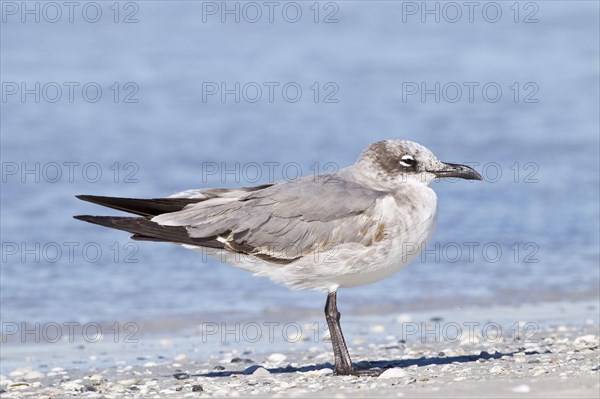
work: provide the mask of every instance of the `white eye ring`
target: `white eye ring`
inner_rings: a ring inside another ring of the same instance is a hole
[[[414,165],[415,161],[412,155],[404,155],[401,159],[400,164],[403,166],[407,167],[411,167]]]

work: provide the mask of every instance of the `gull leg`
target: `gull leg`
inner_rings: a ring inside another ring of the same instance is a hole
[[[328,293],[325,309],[325,314],[331,337],[334,355],[335,367],[335,375],[375,376],[381,375],[382,369],[354,370],[351,359],[343,335],[340,324],[340,317],[341,315],[337,309],[336,298],[336,290]]]
[[[325,309],[325,314],[332,341],[335,363],[335,375],[346,375],[355,374],[352,365],[351,359],[344,339],[339,320],[341,315],[337,309],[336,300],[337,291],[333,291],[328,293]]]

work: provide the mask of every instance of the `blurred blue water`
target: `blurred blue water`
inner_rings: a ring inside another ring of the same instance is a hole
[[[1,25],[1,81],[33,84],[37,82],[97,82],[103,89],[102,99],[88,104],[79,94],[71,104],[65,96],[55,103],[11,96],[1,102],[2,214],[1,312],[3,321],[48,321],[131,320],[175,317],[201,317],[206,312],[261,312],[276,308],[321,309],[324,294],[289,290],[169,244],[141,243],[129,247],[126,234],[73,221],[72,214],[110,213],[74,198],[77,193],[157,198],[187,188],[246,185],[269,181],[267,162],[279,162],[273,177],[281,179],[285,162],[296,162],[305,174],[313,173],[311,167],[332,162],[342,167],[352,163],[368,143],[388,137],[416,140],[432,149],[443,161],[479,163],[477,169],[486,172],[487,183],[454,182],[434,183],[439,197],[439,225],[427,255],[387,281],[342,292],[345,309],[389,304],[400,311],[411,307],[598,297],[599,278],[599,105],[598,2],[536,2],[538,23],[522,23],[524,8],[515,24],[509,3],[500,2],[504,15],[497,23],[486,22],[477,12],[475,22],[420,21],[419,15],[402,20],[402,2],[336,2],[338,23],[314,23],[309,3],[300,3],[305,17],[295,24],[276,17],[274,23],[220,23],[217,15],[203,23],[202,2],[138,2],[137,24],[113,23],[108,3],[101,3],[106,17],[98,22],[23,23],[11,16]],[[304,90],[300,102],[284,102],[279,90],[273,102],[220,101],[218,95],[203,101],[203,82],[260,82],[295,82]],[[465,90],[457,103],[405,94],[406,84],[458,82]],[[258,162],[263,173],[256,183],[244,175],[203,174],[203,167],[213,162],[235,170],[235,163]],[[493,81],[504,90],[498,103],[482,99],[481,86]],[[96,161],[103,174],[97,183],[82,173],[82,166]],[[139,103],[123,103],[126,82],[135,82]],[[336,103],[323,103],[329,81],[337,88]],[[479,82],[473,103],[467,100],[465,82]],[[62,165],[62,177],[52,184],[51,162]],[[39,163],[40,183],[34,174],[21,175],[22,168],[34,168]],[[71,183],[64,162],[77,162]],[[119,102],[113,101],[112,83],[120,83]],[[317,103],[311,86],[316,81],[321,89]],[[466,243],[477,243],[471,260]],[[97,262],[90,261],[98,247],[103,251]],[[456,244],[464,252],[454,263]],[[535,90],[535,103],[523,102]],[[515,102],[513,82],[521,89]],[[129,172],[137,182],[123,182]],[[73,259],[69,258],[68,245],[74,245]]]

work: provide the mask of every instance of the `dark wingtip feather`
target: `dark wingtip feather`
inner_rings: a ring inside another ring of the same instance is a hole
[[[134,235],[131,238],[135,240],[156,241],[162,241],[206,247],[223,249],[223,244],[216,240],[216,237],[196,238],[189,236],[185,227],[175,226],[162,226],[150,220],[146,217],[126,217],[104,216],[76,215],[75,219],[98,225],[128,232]]]
[[[94,203],[102,204],[103,200],[107,199],[112,197],[99,196],[91,195],[75,195],[75,197],[81,200]]]
[[[78,220],[109,227],[114,227],[112,221],[122,219],[127,219],[122,217],[104,216],[81,215],[76,215],[72,217]],[[129,219],[138,219],[136,218],[126,218]]]
[[[132,213],[142,216],[155,216],[164,213],[169,213],[178,211],[184,208],[185,206],[203,201],[203,199],[177,198],[162,198],[146,199],[128,198],[112,197],[89,195],[77,195],[76,198],[89,202],[104,206],[121,211]]]
[[[93,216],[89,215],[76,215],[72,217],[75,219],[85,221],[90,221],[89,219],[93,218]]]

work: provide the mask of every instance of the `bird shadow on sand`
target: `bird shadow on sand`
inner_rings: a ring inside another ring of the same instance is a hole
[[[444,365],[456,362],[461,363],[475,362],[481,359],[485,360],[498,359],[504,356],[513,356],[516,352],[510,352],[504,353],[496,352],[492,354],[486,352],[482,352],[478,355],[445,356],[429,357],[424,357],[413,359],[392,360],[364,361],[354,363],[355,368],[361,371],[379,369],[383,371],[390,368],[406,368],[415,365],[420,367],[432,365]],[[330,363],[324,363],[295,367],[290,366],[266,369],[272,374],[276,374],[302,372],[317,371],[328,368],[333,369],[334,365]],[[194,377],[226,377],[234,375],[249,375],[262,366],[258,365],[253,365],[244,370],[234,371],[225,370],[191,375]],[[539,352],[523,352],[527,355],[539,354]]]

